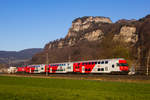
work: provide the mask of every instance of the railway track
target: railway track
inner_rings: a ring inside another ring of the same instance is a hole
[[[90,80],[105,81],[112,81],[127,82],[139,82],[146,83],[150,83],[150,76],[138,75],[131,76],[127,75],[111,75],[95,74],[50,74],[47,76],[44,75],[46,74],[0,74],[0,76],[5,76],[20,77],[26,77],[41,78],[49,78],[64,79],[70,79],[85,80]]]

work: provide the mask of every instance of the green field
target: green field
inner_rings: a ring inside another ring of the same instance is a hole
[[[87,80],[81,80],[53,79],[44,78],[18,77],[12,77],[0,76],[0,100],[150,100],[150,84],[142,83],[133,83],[113,82],[93,81]]]

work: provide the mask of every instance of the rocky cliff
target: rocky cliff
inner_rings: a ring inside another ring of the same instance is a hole
[[[68,32],[68,33],[65,38],[60,39],[53,41],[52,41],[45,45],[44,51],[40,53],[35,55],[32,59],[33,64],[34,63],[44,63],[46,58],[45,59],[45,54],[49,52],[49,62],[60,62],[67,61],[70,56],[72,61],[77,60],[98,59],[104,58],[123,57],[130,60],[129,63],[130,61],[133,65],[135,62],[145,62],[145,63],[137,63],[139,67],[143,64],[144,67],[147,60],[142,57],[147,56],[148,56],[147,52],[149,51],[150,39],[150,28],[148,28],[150,24],[150,15],[147,16],[138,20],[125,20],[125,19],[117,21],[116,23],[112,23],[111,19],[107,17],[96,17],[88,16],[75,19],[72,23],[72,25]]]
[[[105,36],[107,34],[113,32],[114,35],[113,40],[121,40],[128,43],[132,43],[135,44],[138,40],[138,36],[136,30],[136,26],[133,24],[131,24],[137,21],[133,20],[135,21],[130,21],[128,20],[127,22],[123,21],[124,22],[120,21],[115,23],[112,23],[112,22],[109,18],[105,17],[94,17],[90,16],[88,17],[84,17],[75,19],[72,23],[72,25],[68,32],[68,33],[65,38],[48,43],[45,48],[47,49],[47,48],[51,49],[52,48],[63,48],[65,46],[72,46],[79,42],[80,41],[84,40],[91,41],[102,40]]]

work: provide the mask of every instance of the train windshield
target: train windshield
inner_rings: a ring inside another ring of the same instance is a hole
[[[126,63],[118,63],[118,66],[128,66],[128,64]]]

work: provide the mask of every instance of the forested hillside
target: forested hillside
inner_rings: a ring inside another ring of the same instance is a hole
[[[87,16],[75,19],[72,23],[72,25],[68,32],[68,33],[65,38],[54,40],[56,41],[51,41],[45,45],[43,52],[41,52],[37,54],[32,57],[32,63],[38,63],[36,64],[46,63],[47,55],[48,53],[48,57],[49,63],[64,62],[69,61],[90,60],[94,59],[113,58],[117,58],[119,57],[127,59],[129,64],[130,64],[130,67],[134,67],[138,70],[143,70],[143,72],[146,71],[146,66],[150,63],[146,61],[148,60],[147,59],[150,55],[150,54],[148,54],[150,51],[150,15],[147,15],[147,16],[138,20],[127,20],[123,19],[113,23],[110,18],[106,17],[97,17]]]
[[[1,64],[5,64],[12,63],[10,64],[24,63],[30,61],[30,60],[34,54],[35,54],[42,51],[42,49],[40,48],[33,48],[31,49],[27,49],[23,50],[16,52],[18,51],[0,51],[0,62]]]

